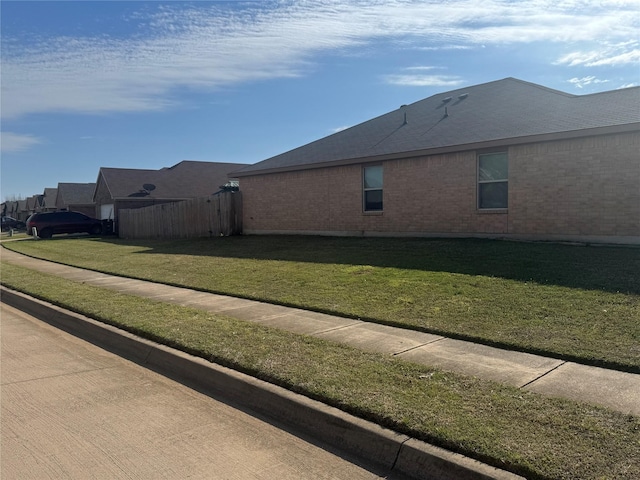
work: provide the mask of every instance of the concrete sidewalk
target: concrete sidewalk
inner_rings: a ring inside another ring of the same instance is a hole
[[[544,394],[600,405],[625,413],[640,415],[640,375],[578,364],[531,354],[511,351],[419,332],[302,310],[149,282],[118,277],[32,258],[1,248],[1,258],[6,262],[83,283],[128,294],[222,314],[243,320],[347,344],[365,350],[386,353],[408,361],[439,367],[443,369],[503,383]]]
[[[81,339],[9,305],[4,301],[13,294],[4,289],[0,312],[1,365],[0,406],[2,455],[1,476],[4,480],[17,479],[117,480],[172,479],[207,480],[218,479],[289,480],[408,480],[406,476],[361,458],[354,458],[333,446],[296,434],[276,421],[238,407],[224,398],[203,394],[148,367],[130,361],[99,346]],[[44,310],[48,320],[56,314]],[[76,316],[74,324],[87,323]],[[37,300],[26,300],[32,309]],[[148,352],[142,344],[138,350]]]

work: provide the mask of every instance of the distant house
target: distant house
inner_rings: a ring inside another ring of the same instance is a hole
[[[95,216],[95,204],[93,200],[93,196],[95,191],[96,183],[58,183],[55,202],[55,209],[80,212],[93,217]]]
[[[28,218],[31,214],[35,213],[40,210],[42,205],[43,195],[34,195],[27,198],[26,201],[26,217]]]
[[[56,208],[57,192],[57,188],[45,188],[43,194],[43,199],[41,209],[44,213],[45,212],[55,211],[57,207]]]
[[[100,168],[94,197],[97,218],[114,220],[117,224],[118,212],[122,209],[135,209],[157,204],[186,200],[191,198],[204,197],[217,193],[230,180],[229,173],[246,165],[242,164],[194,161],[183,161],[173,166],[157,170],[146,169]]]
[[[15,215],[11,215],[18,220],[25,222],[30,215],[27,205],[27,199],[23,199],[16,202],[16,206]]]
[[[6,202],[5,212],[4,215],[12,217],[17,219],[18,211],[18,201],[16,200],[14,201],[10,201]]]
[[[512,78],[505,79],[438,94],[235,172],[243,197],[244,233],[412,236],[462,236],[631,243],[640,243],[640,87],[577,96]]]

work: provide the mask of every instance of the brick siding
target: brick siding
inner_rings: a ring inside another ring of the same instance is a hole
[[[249,233],[272,232],[348,234],[481,235],[545,238],[584,236],[613,236],[640,237],[640,132],[513,146],[509,147],[509,209],[503,212],[485,212],[477,210],[477,151],[471,151],[389,161],[384,161],[384,212],[380,214],[362,213],[362,165],[345,166],[245,177],[240,182],[244,205],[244,228]]]

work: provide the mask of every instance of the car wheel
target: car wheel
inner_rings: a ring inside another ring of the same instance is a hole
[[[51,229],[50,228],[46,228],[41,231],[38,231],[38,237],[42,239],[47,239],[51,238],[53,233]]]
[[[102,229],[101,225],[94,225],[91,229],[89,233],[93,235],[98,235],[102,233]]]

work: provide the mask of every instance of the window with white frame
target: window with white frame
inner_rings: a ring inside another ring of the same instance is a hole
[[[363,168],[363,208],[365,212],[381,212],[383,209],[383,169],[382,165],[376,165],[374,166],[368,166]]]
[[[478,209],[506,209],[508,206],[508,159],[507,152],[493,152],[493,153],[478,154]]]

